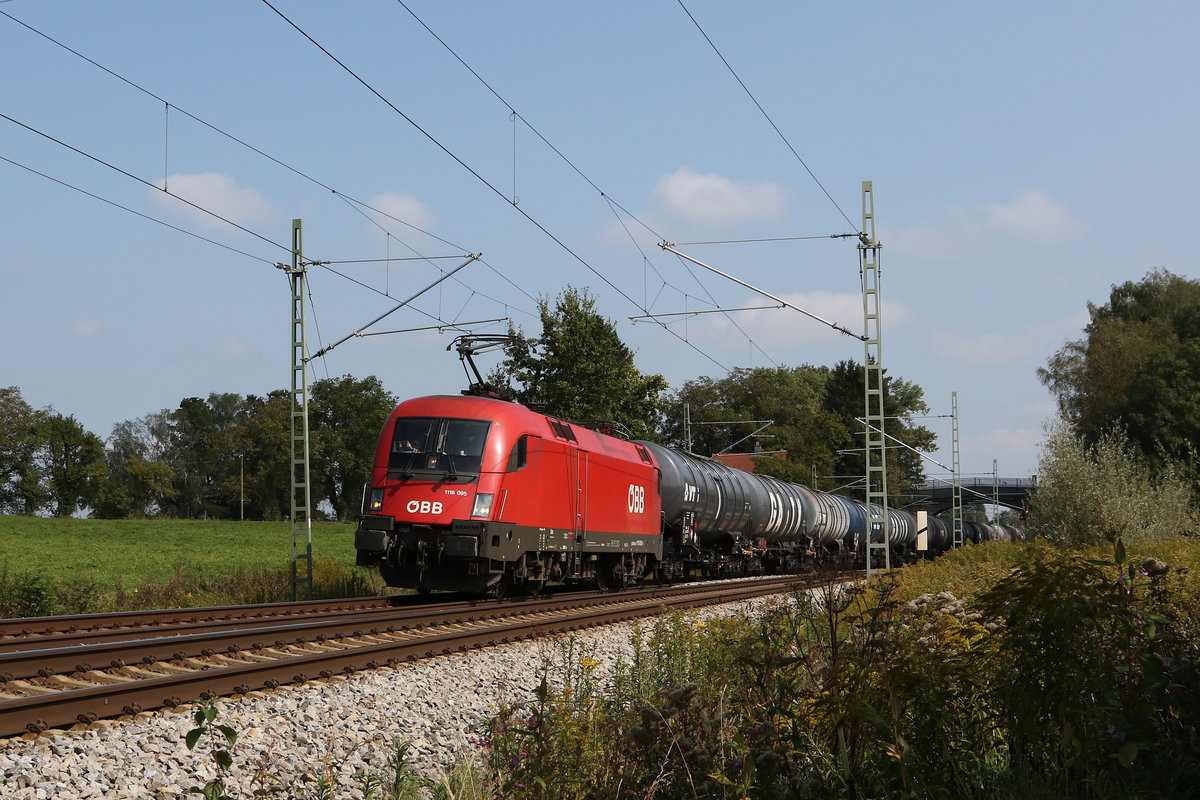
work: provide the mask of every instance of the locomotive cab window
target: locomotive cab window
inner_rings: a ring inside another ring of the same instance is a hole
[[[410,477],[417,473],[443,473],[450,477],[476,476],[480,472],[485,443],[490,423],[486,421],[461,419],[446,419],[419,417],[400,417],[395,422],[388,464],[389,478]]]
[[[528,461],[528,452],[530,435],[526,434],[521,436],[514,445],[510,455],[507,467],[507,472],[513,472],[526,468]]]

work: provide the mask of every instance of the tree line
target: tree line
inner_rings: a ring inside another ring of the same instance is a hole
[[[278,520],[290,513],[291,397],[288,390],[276,390],[263,397],[230,393],[184,398],[175,409],[166,409],[116,424],[106,441],[88,430],[72,416],[30,407],[17,387],[0,388],[0,513],[69,516],[83,512],[95,518],[155,517]],[[368,479],[372,455],[380,426],[397,401],[374,376],[360,379],[348,376],[315,381],[310,388],[311,487],[313,500],[333,518],[350,519],[358,511],[362,484]]]
[[[697,377],[672,392],[662,375],[640,373],[613,323],[596,312],[594,299],[585,290],[567,289],[553,301],[539,300],[542,334],[532,337],[512,327],[503,358],[487,377],[517,399],[562,419],[601,424],[623,435],[685,448],[685,417],[692,419],[690,449],[701,454],[762,451],[755,468],[765,473],[824,489],[838,488],[863,472],[861,452],[855,452],[863,405],[862,365],[847,360],[835,365],[737,369],[722,378]],[[68,516],[82,513],[101,518],[153,517],[280,520],[290,512],[290,391],[276,390],[263,397],[230,393],[184,398],[177,406],[116,424],[106,440],[86,430],[74,417],[28,406],[17,387],[0,388],[0,513]],[[332,518],[352,521],[358,512],[381,425],[398,401],[375,376],[360,379],[348,375],[314,382],[310,388],[311,476],[312,503]],[[935,435],[911,420],[927,410],[919,385],[887,376],[888,433],[919,451],[933,449]],[[913,450],[891,450],[889,460],[889,489],[898,494],[924,478],[920,458]],[[748,420],[771,421],[756,437]]]
[[[487,378],[517,400],[564,419],[599,423],[632,438],[648,439],[701,454],[760,452],[754,461],[757,471],[825,490],[842,488],[863,474],[862,436],[863,374],[858,362],[736,369],[721,378],[700,376],[672,390],[662,375],[641,373],[613,323],[597,313],[589,292],[568,287],[556,299],[539,299],[541,334],[531,336],[511,325],[503,357]],[[0,388],[0,513],[140,517],[283,519],[290,511],[290,392],[278,389],[263,397],[225,393],[185,398],[177,406],[116,424],[106,440],[86,430],[74,417],[29,406],[17,387]],[[1058,402],[1065,430],[1086,450],[1118,438],[1155,481],[1179,476],[1194,490],[1200,483],[1200,400],[1200,283],[1157,269],[1140,280],[1115,285],[1106,304],[1088,304],[1090,320],[1081,339],[1067,342],[1038,373]],[[369,472],[379,428],[397,401],[376,377],[345,377],[315,381],[310,390],[312,502],[334,519],[354,519]],[[928,410],[919,384],[885,375],[887,433],[908,448],[889,449],[889,490],[897,496],[924,479],[921,455],[935,447],[935,435],[914,421]]]

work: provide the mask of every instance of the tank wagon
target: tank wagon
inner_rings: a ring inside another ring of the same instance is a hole
[[[355,541],[359,565],[377,565],[389,585],[423,590],[448,589],[501,595],[512,585],[537,593],[547,581],[582,582],[617,588],[647,579],[672,580],[694,575],[718,577],[796,570],[818,553],[860,554],[866,543],[867,509],[861,502],[729,467],[721,462],[646,442],[625,440],[537,412],[517,403],[485,397],[448,395],[411,399],[396,406],[381,430]],[[917,537],[915,517],[904,511],[889,509],[890,545],[899,559],[913,554]],[[930,517],[929,548],[933,554],[949,548],[951,537],[945,523]],[[969,527],[970,541],[1011,537],[1012,532],[992,526]]]

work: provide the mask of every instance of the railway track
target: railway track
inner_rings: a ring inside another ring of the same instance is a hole
[[[183,611],[180,619],[153,627],[134,625],[115,630],[97,625],[89,631],[64,634],[76,640],[63,644],[64,632],[48,630],[0,640],[0,737],[34,733],[223,696],[232,696],[443,655],[653,615],[669,608],[687,608],[736,601],[803,587],[801,578],[793,577],[636,590],[611,594],[579,593],[506,603],[460,603],[397,607],[387,602],[330,604],[325,613],[296,612],[277,617],[252,612],[227,619],[193,620]]]

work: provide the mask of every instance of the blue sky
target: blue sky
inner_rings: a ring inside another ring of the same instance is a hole
[[[0,385],[18,385],[29,403],[73,415],[102,438],[117,424],[213,391],[262,394],[289,384],[290,293],[274,262],[287,260],[291,218],[304,219],[306,256],[331,261],[422,256],[430,260],[331,265],[311,272],[310,350],[358,329],[476,251],[484,257],[371,330],[393,330],[506,317],[536,335],[535,298],[587,286],[647,372],[662,372],[672,384],[738,367],[862,360],[863,345],[787,309],[670,318],[670,328],[627,319],[638,314],[767,305],[763,297],[661,251],[656,243],[830,235],[859,227],[861,181],[872,180],[883,271],[885,363],[890,373],[922,385],[933,414],[949,414],[951,392],[958,392],[963,472],[1025,476],[1036,471],[1038,448],[1055,405],[1034,372],[1086,323],[1086,304],[1157,267],[1195,278],[1193,236],[1199,220],[1194,3],[722,3],[700,0],[602,3],[367,1],[353,4],[281,0],[274,6],[388,101],[384,102],[264,3],[0,2],[0,114],[0,163],[0,328],[7,344]],[[691,256],[826,318],[862,330],[857,251],[848,240],[680,246]],[[466,384],[446,330],[351,339],[313,364],[312,377],[377,375],[399,397],[456,392]],[[689,10],[804,162],[795,157],[687,16]],[[203,216],[159,190],[166,188],[252,232]],[[932,419],[943,449],[935,457],[949,464],[950,421]],[[108,203],[116,203],[224,246],[181,233]],[[120,76],[89,63],[20,24],[30,26]],[[103,202],[28,171],[35,170],[109,201]],[[469,72],[413,15],[474,69]],[[363,209],[364,202],[417,228]]]

